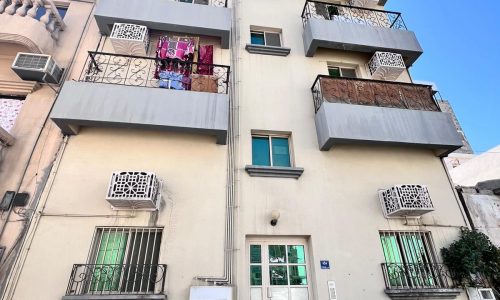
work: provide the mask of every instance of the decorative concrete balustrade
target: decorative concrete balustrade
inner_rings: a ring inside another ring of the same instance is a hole
[[[65,29],[66,25],[52,0],[0,0],[0,40],[22,44],[34,52],[46,53],[51,51],[55,42],[59,39],[60,32]]]

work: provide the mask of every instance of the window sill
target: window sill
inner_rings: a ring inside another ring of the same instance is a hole
[[[402,288],[400,289],[386,289],[385,292],[391,299],[397,299],[395,300],[404,299],[422,299],[429,298],[435,299],[433,298],[446,299],[453,299],[457,297],[461,293],[461,289],[451,288],[444,288],[406,289]]]
[[[290,54],[291,50],[291,48],[282,47],[268,46],[262,45],[248,44],[244,47],[249,53],[256,54],[270,55],[279,56],[286,56]]]
[[[289,178],[293,178],[297,179],[301,176],[304,171],[304,168],[288,167],[274,167],[266,166],[248,165],[244,168],[250,176],[255,177],[268,177]]]

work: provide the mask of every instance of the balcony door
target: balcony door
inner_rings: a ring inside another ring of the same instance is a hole
[[[310,300],[311,296],[307,250],[305,241],[285,240],[281,241],[252,241],[248,244],[250,284],[250,300]]]

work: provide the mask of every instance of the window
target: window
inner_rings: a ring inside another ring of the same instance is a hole
[[[357,78],[356,71],[356,69],[354,68],[338,67],[328,66],[328,71],[330,76],[335,77],[342,77],[353,78]]]
[[[306,248],[303,243],[293,242],[269,242],[261,243],[253,242],[249,245],[250,267],[250,273],[251,300],[260,299],[267,299],[270,292],[273,299],[309,300],[309,291],[308,268],[306,258]]]
[[[251,30],[251,44],[256,45],[261,45],[270,46],[281,47],[281,32],[261,31]]]
[[[209,4],[209,0],[177,0],[180,2],[189,3],[200,4],[207,5]]]
[[[380,237],[383,251],[386,263],[386,267],[385,271],[391,287],[440,286],[442,279],[440,273],[434,266],[436,261],[435,257],[435,253],[430,232],[422,232],[416,231],[414,232],[380,232]]]
[[[93,274],[92,278],[88,283],[88,293],[117,292],[140,292],[145,293],[153,291],[155,287],[155,283],[159,275],[158,262],[162,231],[161,228],[136,227],[132,228],[122,227],[104,227],[102,228],[97,228],[94,237],[87,272]]]
[[[291,161],[289,141],[289,136],[283,135],[252,135],[252,164],[260,166],[268,166],[291,167]]]

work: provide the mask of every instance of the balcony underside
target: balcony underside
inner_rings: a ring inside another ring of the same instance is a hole
[[[122,294],[124,295],[70,295],[64,296],[63,295],[62,300],[164,300],[168,298],[164,295],[134,295],[132,294],[128,295]]]
[[[51,118],[61,129],[64,134],[71,135],[77,134],[79,126],[104,127],[133,128],[215,135],[218,144],[226,144],[228,121],[229,98],[227,94],[223,94],[189,91],[183,91],[164,89],[96,83],[68,81],[64,85],[54,107]]]
[[[441,288],[429,289],[386,289],[385,292],[390,298],[395,300],[426,299],[426,298],[433,299],[453,299],[457,297],[461,293],[461,289],[447,288]]]
[[[221,40],[221,47],[228,50],[229,46],[231,23],[231,9],[224,7],[218,7],[206,5],[183,3],[165,0],[130,0],[124,5],[122,0],[108,0],[98,2],[95,14],[95,18],[100,31],[106,35],[110,34],[112,27],[115,22],[124,23],[130,23],[147,26],[151,30],[168,31],[189,34],[219,37]]]
[[[411,66],[423,52],[423,51],[414,33],[409,31],[359,24],[313,18],[308,20],[304,28],[303,39],[306,56],[313,57],[318,48],[326,48],[330,49],[373,53],[377,51],[384,51],[398,53],[402,55],[407,66]]]
[[[404,109],[324,102],[318,111],[315,118],[318,140],[320,149],[325,151],[338,144],[366,144],[397,145],[430,149],[435,150],[436,155],[445,156],[462,146],[462,141],[454,126],[449,114],[440,112]]]

